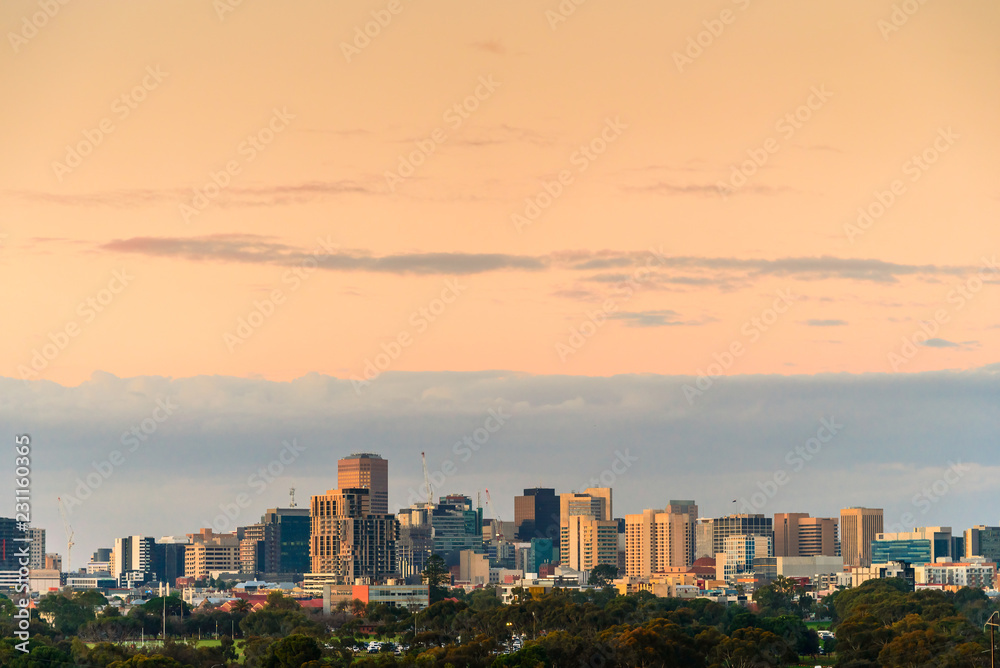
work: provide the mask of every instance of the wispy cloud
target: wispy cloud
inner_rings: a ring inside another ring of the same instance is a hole
[[[838,319],[810,319],[805,321],[806,325],[814,327],[824,327],[843,326],[848,324],[847,321]]]
[[[673,310],[666,309],[662,310],[650,310],[634,312],[618,312],[610,315],[608,319],[623,321],[627,326],[634,327],[693,326],[701,325],[709,320],[693,321],[680,319],[680,314]]]
[[[955,342],[940,338],[932,338],[918,344],[922,346],[933,348],[951,348],[966,351],[978,349],[981,345],[979,341],[975,340]]]

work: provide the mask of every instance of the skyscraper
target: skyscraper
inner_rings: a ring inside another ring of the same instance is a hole
[[[340,584],[354,584],[360,577],[377,579],[395,572],[395,543],[398,537],[398,523],[394,515],[370,513],[370,488],[330,489],[324,494],[311,497],[310,511],[311,525],[311,572],[315,574],[332,574]]]
[[[871,550],[872,542],[878,534],[883,532],[883,509],[853,507],[840,510],[841,547],[844,564],[850,567],[867,567],[871,565]]]
[[[1000,527],[991,527],[983,525],[976,525],[964,532],[964,554],[959,556],[969,557],[976,556],[981,556],[990,561],[1000,562]]]
[[[840,556],[840,545],[838,535],[838,518],[811,518],[808,513],[775,513],[774,518],[774,556],[784,557],[813,556]]]
[[[612,519],[612,490],[608,488],[589,488],[583,493],[566,493],[560,495],[560,561],[562,565],[576,570],[587,571],[600,564],[618,566],[618,523]]]
[[[626,569],[624,575],[631,577],[649,577],[656,572],[663,572],[669,567],[688,567],[693,563],[693,528],[697,515],[697,506],[692,502],[672,502],[662,511],[649,509],[640,514],[633,514],[625,516],[626,530]]]
[[[771,537],[773,545],[774,532],[771,518],[760,514],[736,514],[712,519],[711,523],[713,555],[704,555],[699,553],[699,556],[714,556],[725,550],[725,541],[727,537],[737,535],[754,535]],[[697,528],[704,532],[703,525]]]
[[[338,461],[338,477],[337,485],[340,490],[365,488],[371,490],[370,503],[370,512],[374,515],[388,515],[388,462],[379,455],[374,453],[355,453]]]
[[[270,574],[287,573],[304,574],[311,569],[310,552],[311,521],[309,508],[273,508],[267,510],[262,519],[264,530],[264,554],[263,571]]]
[[[529,541],[535,538],[548,538],[557,539],[559,533],[560,517],[560,503],[554,489],[547,488],[524,489],[523,496],[516,496],[514,500],[514,512],[515,536],[518,540]]]
[[[25,536],[30,539],[29,552],[29,569],[42,569],[44,566],[44,561],[46,545],[46,533],[45,529],[37,528],[29,528],[25,530]]]

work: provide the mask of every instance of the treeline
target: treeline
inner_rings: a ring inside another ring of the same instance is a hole
[[[177,598],[166,598],[168,635],[192,637],[224,632],[221,644],[199,648],[194,641],[170,641],[150,654],[132,646],[141,635],[156,634],[163,626],[164,599],[155,599],[121,617],[110,608],[95,616],[92,606],[101,604],[94,592],[48,595],[39,606],[55,615],[55,627],[33,620],[30,655],[15,651],[12,638],[12,606],[0,605],[0,665],[15,668],[34,666],[92,666],[96,668],[152,668],[238,666],[270,668],[334,666],[576,667],[655,666],[686,668],[775,667],[822,663],[847,668],[989,666],[989,643],[981,625],[997,606],[980,591],[964,589],[955,594],[933,591],[909,592],[899,580],[876,580],[816,602],[799,592],[790,581],[780,580],[755,594],[756,612],[703,599],[658,598],[646,593],[620,597],[612,588],[596,591],[557,590],[536,600],[520,589],[513,604],[502,605],[491,588],[466,594],[459,589],[419,613],[384,604],[341,603],[330,617],[299,607],[293,600],[273,592],[262,611],[210,611],[191,614]],[[828,656],[819,659],[820,639],[802,620],[813,613],[831,617],[837,639],[822,644]],[[399,656],[387,650],[375,655],[362,651],[373,638],[409,647]]]

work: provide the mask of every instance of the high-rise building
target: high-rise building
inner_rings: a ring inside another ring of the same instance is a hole
[[[774,557],[840,556],[840,547],[838,535],[838,518],[811,518],[808,513],[775,513],[774,518]]]
[[[724,539],[722,552],[718,553],[716,558],[717,578],[724,579],[731,584],[742,575],[754,572],[754,559],[762,559],[773,556],[773,538],[769,535],[751,535],[729,535]]]
[[[0,571],[16,574],[20,567],[18,552],[25,546],[23,539],[25,535],[23,529],[18,528],[19,523],[13,518],[0,518]]]
[[[185,544],[157,542],[153,537],[134,536],[115,539],[115,545],[110,551],[108,562],[109,571],[120,586],[131,587],[150,582],[164,582],[173,585],[177,577],[183,576],[185,569]],[[94,556],[102,556],[99,550]]]
[[[311,497],[310,511],[311,525],[311,574],[330,574],[340,584],[356,584],[359,579],[377,579],[392,574],[395,569],[395,543],[398,537],[398,523],[394,515],[371,513],[370,488],[330,489],[324,494]]]
[[[879,508],[852,507],[841,510],[840,517],[841,549],[845,566],[854,567],[868,567],[872,565],[871,552],[871,544],[878,534],[883,532],[883,510]]]
[[[267,510],[262,518],[264,529],[264,550],[263,569],[265,573],[286,573],[303,574],[311,570],[310,552],[310,542],[311,522],[309,508],[273,508]]]
[[[904,562],[910,564],[920,564],[933,563],[942,557],[952,561],[952,532],[950,527],[919,527],[909,532],[878,533],[871,546],[871,564],[885,564],[891,562]]]
[[[440,497],[439,502],[433,509],[431,519],[433,530],[433,553],[441,556],[449,567],[459,565],[461,550],[471,550],[476,553],[484,553],[482,526],[482,508],[473,508],[471,498],[463,495],[449,495]]]
[[[992,562],[1000,562],[1000,527],[991,527],[983,525],[976,525],[964,532],[964,555],[956,555],[956,557],[962,556],[966,557],[981,556]]]
[[[385,515],[389,514],[388,505],[388,461],[376,453],[355,453],[338,461],[338,490],[365,488],[370,490],[370,512],[374,515]]]
[[[44,563],[46,544],[46,533],[45,529],[37,528],[29,528],[25,530],[25,536],[30,540],[29,547],[29,569],[41,569],[44,567]]]
[[[241,572],[255,575],[264,571],[265,531],[263,523],[259,523],[237,528],[236,535],[239,541],[239,559]]]
[[[560,561],[563,566],[581,571],[588,571],[601,563],[618,567],[618,522],[612,519],[612,488],[589,488],[583,493],[566,493],[560,495]]]
[[[640,514],[633,514],[625,516],[626,530],[626,567],[624,575],[631,577],[649,577],[656,573],[664,572],[671,567],[689,567],[693,562],[694,523],[697,517],[697,506],[692,502],[671,502],[664,511],[649,509]]]
[[[703,553],[705,545],[696,543],[696,552],[699,559],[706,556],[713,557],[725,550],[725,539],[730,536],[737,535],[749,535],[768,536],[772,538],[772,544],[774,535],[772,519],[762,514],[734,514],[712,519],[710,524],[712,537],[712,554],[708,555]],[[705,534],[708,522],[698,521],[696,525],[696,540]]]
[[[518,540],[529,541],[535,538],[546,538],[557,539],[559,534],[560,518],[560,498],[555,495],[555,490],[550,488],[525,488],[523,496],[516,496],[514,500],[514,516],[515,536]]]
[[[414,504],[408,508],[400,509],[397,515],[399,526],[399,537],[396,542],[396,570],[400,577],[414,579],[425,570],[427,562],[432,553],[433,545],[432,513],[435,505],[424,502]]]
[[[695,532],[695,548],[694,559],[710,558],[714,558],[715,553],[714,544],[714,524],[715,520],[712,518],[698,518],[695,522],[694,530]]]
[[[241,573],[242,565],[240,557],[240,540],[235,533],[215,534],[211,528],[202,528],[198,534],[186,534],[192,543],[186,545],[185,560],[185,575],[197,580],[210,576],[212,572]]]

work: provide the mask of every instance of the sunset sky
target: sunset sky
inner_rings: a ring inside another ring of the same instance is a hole
[[[329,455],[360,449],[379,428],[378,409],[404,416],[413,397],[466,399],[479,378],[520,378],[541,393],[551,382],[586,422],[588,399],[573,405],[572,383],[617,382],[617,374],[661,374],[681,409],[694,410],[715,376],[740,376],[749,401],[758,375],[781,375],[782,397],[802,381],[839,397],[838,372],[851,382],[874,382],[869,374],[919,374],[919,387],[989,367],[1000,342],[1000,168],[1000,5],[987,0],[946,2],[626,2],[403,0],[282,3],[180,0],[168,3],[69,2],[48,18],[35,1],[9,0],[0,5],[6,45],[0,48],[0,268],[6,317],[0,336],[8,394],[0,421],[10,433],[45,430],[62,405],[81,444],[59,441],[60,453],[79,450],[79,467],[100,457],[180,379],[210,384],[220,413],[200,415],[202,436],[242,414],[237,387],[274,387],[273,427],[298,400],[328,411],[305,387],[337,382],[336,396],[374,417]],[[497,381],[504,391],[465,406],[470,421],[440,434],[443,454],[496,401],[523,402],[521,381]],[[37,480],[52,495],[73,485],[72,459],[54,458]],[[271,460],[282,438],[258,444],[251,429],[242,445]],[[803,440],[825,409],[817,399],[792,440]],[[184,506],[186,524],[173,533],[196,531],[196,508]],[[646,390],[613,386],[625,405]],[[906,446],[900,441],[885,465],[901,466]],[[926,467],[948,467],[928,443]],[[538,483],[511,475],[506,493]],[[635,497],[629,513],[666,502]],[[128,410],[126,398],[145,390],[158,391]],[[667,405],[643,401],[642,422]],[[978,443],[985,431],[952,435],[958,442]],[[646,445],[676,438],[650,429]],[[401,479],[390,503],[407,502]],[[875,505],[913,496],[902,482],[902,492]],[[479,479],[455,483],[471,494]],[[418,423],[413,439],[433,440]],[[566,478],[586,479],[591,464]],[[401,438],[398,456],[412,458]]]

